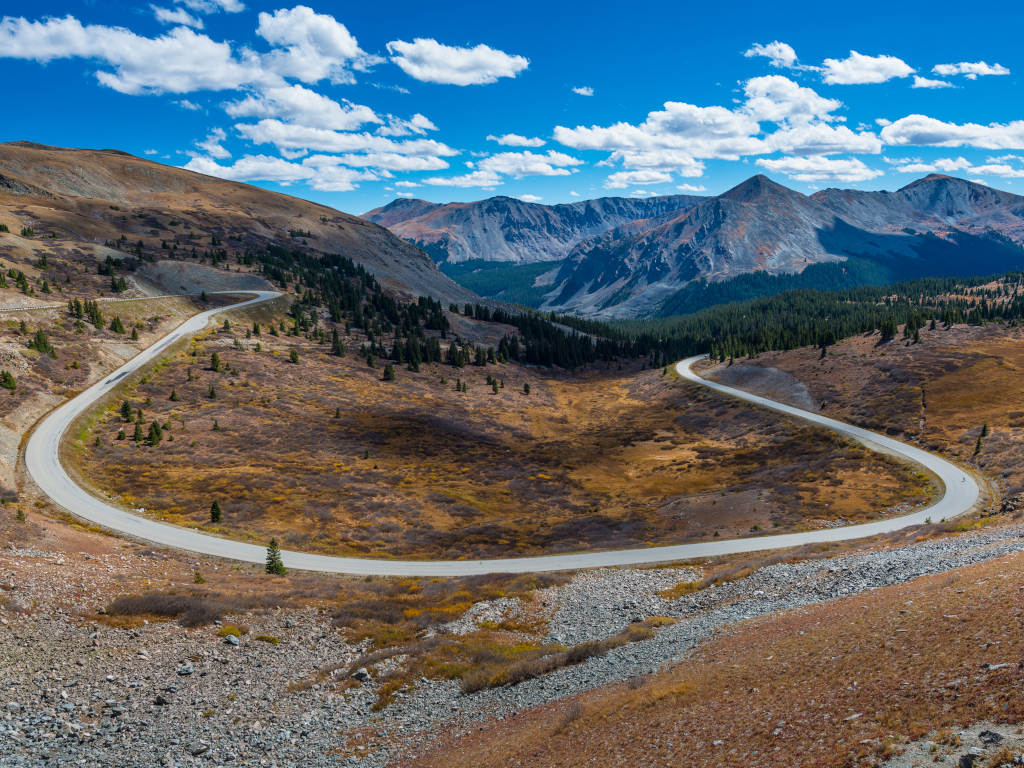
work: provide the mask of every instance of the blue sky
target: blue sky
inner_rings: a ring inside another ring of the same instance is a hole
[[[502,5],[473,2],[309,3],[197,0],[62,2],[5,2],[0,23],[0,76],[4,85],[0,140],[29,140],[62,146],[117,148],[162,162],[277,189],[358,214],[403,195],[443,202],[504,194],[551,204],[608,195],[715,194],[759,171],[806,193],[823,187],[896,188],[930,171],[945,172],[1015,191],[1024,191],[1024,110],[1019,73],[1024,70],[1019,39],[1024,13],[1018,6],[891,2],[859,5],[647,2],[643,4],[522,2]]]

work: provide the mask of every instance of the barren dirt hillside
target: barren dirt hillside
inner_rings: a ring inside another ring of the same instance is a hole
[[[116,241],[122,251],[179,257],[219,247],[231,253],[273,245],[342,254],[367,267],[385,286],[413,295],[430,295],[447,302],[471,299],[473,295],[444,276],[423,252],[375,224],[321,205],[244,184],[219,179],[138,158],[116,150],[63,149],[24,142],[0,143],[0,221],[14,234],[30,228],[35,236],[85,245]]]

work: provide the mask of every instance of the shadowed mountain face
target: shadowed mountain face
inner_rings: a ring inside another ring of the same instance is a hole
[[[545,308],[596,316],[635,317],[659,314],[666,305],[685,311],[673,297],[691,281],[720,282],[750,274],[781,275],[803,272],[806,268],[859,256],[879,263],[890,277],[906,277],[945,274],[981,274],[1024,266],[1024,198],[959,179],[931,175],[895,192],[825,190],[809,197],[775,183],[763,176],[756,176],[717,197],[707,199],[676,214],[624,226],[583,241],[572,250],[546,297]]]
[[[275,246],[344,254],[369,269],[383,285],[405,295],[428,295],[446,301],[472,301],[476,296],[447,278],[422,251],[378,225],[328,207],[255,187],[158,164],[114,150],[63,149],[22,142],[0,144],[0,213],[21,225],[54,234],[58,241],[92,245],[125,238],[125,249],[138,242],[163,254],[162,244],[175,247],[174,255],[211,248],[214,242],[233,252]]]
[[[435,204],[420,200],[398,200],[363,215],[365,219],[386,227],[399,236],[420,246],[438,262],[458,263],[477,259],[500,262],[527,263],[562,260],[581,241],[627,223],[680,211],[705,198],[683,195],[641,199],[611,197],[553,206],[535,204],[504,196],[470,203]]]

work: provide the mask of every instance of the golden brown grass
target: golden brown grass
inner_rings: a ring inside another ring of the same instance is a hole
[[[304,338],[268,335],[246,338],[247,325],[237,322],[230,331],[214,331],[125,395],[147,424],[155,419],[167,426],[163,443],[155,449],[116,439],[119,430],[134,431],[113,409],[101,415],[71,457],[78,474],[117,500],[174,523],[203,527],[215,533],[261,541],[275,537],[288,548],[377,556],[479,557],[677,542],[819,526],[832,519],[862,520],[898,503],[923,502],[931,490],[926,478],[846,440],[723,400],[655,372],[594,370],[575,376],[511,365],[460,369],[428,365],[417,375],[399,368],[397,382],[385,382],[354,353],[363,337],[349,337],[347,358],[332,358],[326,347]],[[216,498],[225,512],[221,524],[209,523],[209,507]],[[489,374],[505,384],[495,395],[482,379]],[[228,371],[208,369],[214,350]],[[456,378],[469,382],[469,392],[455,393]],[[288,362],[289,350],[299,349],[299,365]],[[528,380],[532,395],[521,393]]]

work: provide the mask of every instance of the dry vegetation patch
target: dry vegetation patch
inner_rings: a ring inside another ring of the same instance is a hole
[[[72,458],[79,475],[116,500],[176,523],[202,527],[215,533],[264,541],[274,536],[287,548],[360,555],[461,558],[667,543],[820,526],[834,520],[855,521],[929,498],[929,480],[850,441],[719,398],[656,371],[594,369],[575,375],[509,364],[462,368],[425,364],[418,374],[399,368],[396,381],[387,381],[355,353],[366,338],[355,331],[343,338],[348,354],[340,359],[314,340],[280,332],[280,318],[251,314],[207,335],[125,393],[130,419],[111,406],[83,437]],[[163,439],[157,448],[131,440],[140,412],[146,435],[153,421],[163,426]],[[213,522],[209,513],[213,500],[224,510],[221,522]]]

